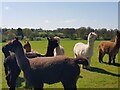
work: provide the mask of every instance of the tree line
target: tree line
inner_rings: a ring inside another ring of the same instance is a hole
[[[105,28],[99,29],[94,29],[90,27],[81,27],[76,29],[74,28],[58,28],[55,30],[44,30],[41,28],[37,29],[23,28],[25,29],[20,28],[16,29],[12,28],[8,29],[9,28],[2,28],[2,42],[6,42],[7,40],[11,40],[16,36],[20,38],[22,41],[22,39],[37,40],[41,40],[41,39],[46,37],[49,36],[47,37],[59,36],[61,38],[69,38],[73,40],[80,39],[87,40],[87,37],[90,32],[94,32],[97,33],[98,37],[97,36],[97,40],[110,40],[114,38],[116,33],[117,29],[111,29],[109,30]]]

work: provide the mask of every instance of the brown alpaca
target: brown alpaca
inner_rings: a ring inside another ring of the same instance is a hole
[[[100,63],[103,62],[103,58],[105,54],[108,54],[109,56],[109,62],[108,62],[110,65],[112,60],[114,65],[115,63],[116,54],[118,53],[120,46],[120,31],[117,31],[117,36],[116,34],[115,41],[114,42],[108,41],[104,41],[100,43],[98,48],[99,54],[98,58]]]
[[[78,57],[80,58],[73,59],[65,56],[47,57],[39,57],[30,59],[26,58],[25,54],[24,53],[24,49],[23,51],[22,45],[18,40],[17,38],[8,44],[6,46],[7,49],[15,53],[17,59],[16,59],[19,66],[23,72],[25,77],[28,82],[29,83],[33,86],[35,90],[39,90],[43,89],[43,87],[44,83],[53,84],[53,83],[62,82],[63,85],[65,89],[73,88],[76,89],[76,83],[80,73],[79,65],[77,64],[81,64],[88,65],[88,61],[86,59],[82,58]]]

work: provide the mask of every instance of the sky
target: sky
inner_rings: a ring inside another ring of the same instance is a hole
[[[118,28],[118,2],[9,2],[5,1],[7,2],[2,2],[2,28],[6,27],[7,28],[40,28],[48,30],[53,30],[59,28],[72,28],[87,27],[91,27],[95,29],[101,28],[114,29]]]

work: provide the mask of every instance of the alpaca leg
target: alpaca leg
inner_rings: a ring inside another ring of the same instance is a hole
[[[89,70],[90,68],[90,63],[86,68]]]
[[[112,60],[112,58],[110,54],[109,56],[109,60],[108,64],[110,65]]]
[[[44,84],[42,83],[40,84],[38,84],[34,85],[34,90],[43,90],[43,88]]]
[[[17,83],[12,80],[12,76],[9,72],[7,76],[6,75],[7,85],[10,87],[9,90],[15,90],[15,83]]]
[[[76,85],[75,83],[70,83],[72,84],[68,83],[62,83],[64,87],[64,90],[70,90],[68,89],[77,90]]]
[[[44,90],[41,88],[34,88],[34,90]]]
[[[103,58],[105,54],[100,51],[99,52],[98,58],[100,63],[103,62]]]
[[[75,52],[74,57],[75,58],[77,58],[77,54]]]
[[[11,75],[10,74],[11,72],[8,68],[5,62],[4,65],[5,72],[7,84],[10,88],[11,85],[10,82],[11,80],[10,81],[11,77],[10,79]]]
[[[34,88],[34,90],[43,90],[43,88]]]
[[[9,66],[8,72],[6,76],[7,83],[10,88],[10,90],[15,90],[16,82],[21,70],[18,68],[13,69],[15,68],[10,68]]]
[[[9,74],[8,73],[8,67],[6,63],[4,61],[4,63],[5,75]]]
[[[6,76],[7,84],[10,88],[11,86],[11,82],[10,84],[11,80],[11,78],[10,71]]]
[[[83,65],[83,69],[88,69],[89,71],[90,67],[90,61],[88,61],[88,65],[87,66]]]
[[[10,87],[9,90],[15,90],[15,87]]]
[[[115,61],[116,55],[114,55],[113,60],[113,64],[115,64]]]
[[[76,85],[77,79],[73,78],[75,79],[67,79],[66,81],[66,77],[63,82],[62,80],[62,83],[64,87],[65,90],[70,90],[68,89],[77,90]]]

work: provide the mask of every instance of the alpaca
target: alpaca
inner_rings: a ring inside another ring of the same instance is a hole
[[[87,69],[90,69],[90,66],[91,58],[93,54],[94,42],[97,36],[97,34],[93,32],[91,32],[90,34],[89,32],[88,39],[88,43],[87,44],[79,43],[75,44],[73,51],[74,51],[75,58],[79,56],[82,57],[86,58],[87,60],[88,58],[89,66],[88,64]]]
[[[50,40],[47,36],[48,41],[48,45],[46,54],[42,56],[46,57],[50,56],[54,56],[54,49],[59,46],[58,41],[56,39],[52,38]]]
[[[116,54],[118,53],[120,46],[120,31],[117,31],[117,36],[116,34],[115,41],[114,42],[108,41],[103,41],[99,44],[98,51],[99,53],[98,58],[100,63],[103,62],[103,58],[105,54],[108,54],[109,56],[109,62],[108,62],[110,65],[112,60],[114,65],[115,63]]]
[[[54,56],[60,55],[64,55],[64,49],[60,44],[60,37],[55,36],[54,39],[56,39],[58,42],[59,46],[54,49]]]
[[[7,85],[10,87],[9,90],[15,90],[16,82],[17,79],[21,71],[18,65],[17,64],[15,54],[14,55],[10,55],[10,53],[5,46],[3,47],[2,48],[2,52],[3,52],[5,57],[4,62],[5,73],[7,82]]]
[[[58,41],[55,39],[54,38],[49,38],[47,37],[47,40],[48,40],[48,47],[47,47],[47,51],[45,55],[39,54],[35,52],[26,52],[26,55],[28,58],[34,58],[38,56],[38,57],[48,57],[48,56],[54,56],[54,49],[60,45],[58,45]],[[30,50],[31,48],[30,44],[28,43],[24,45],[24,47],[26,49],[26,48],[29,49],[29,51],[32,51]],[[28,51],[28,50],[27,51]]]
[[[30,41],[26,41],[23,47],[26,51],[26,56],[29,58],[42,57],[42,55],[38,53],[31,51],[31,46],[29,42]]]
[[[18,40],[18,38],[17,38],[11,42],[10,43],[6,45],[7,49],[15,53],[17,59],[16,59],[19,66],[23,72],[26,79],[34,88],[34,90],[39,90],[43,89],[44,83],[46,83],[51,84],[56,83],[61,81],[65,89],[72,88],[76,89],[76,84],[78,77],[80,73],[79,65],[77,64],[81,64],[88,65],[88,60],[87,60],[84,58],[76,58],[74,59],[64,56],[49,57],[38,57],[30,59],[26,58],[25,54],[24,53],[24,49],[23,51],[22,45]]]
[[[10,55],[10,51],[5,47],[7,46],[3,46],[2,48],[2,52],[3,52],[5,57],[4,64],[5,71],[7,83],[10,88],[10,90],[13,89],[11,90],[15,90],[15,89],[17,78],[19,75],[21,70],[20,69],[16,61],[16,58],[14,54]],[[28,53],[25,55],[29,58],[42,57],[54,56],[52,55],[54,55],[53,52],[54,48],[58,46],[58,45],[57,41],[52,38],[47,38],[48,42],[48,46],[46,54],[44,55],[33,53]],[[49,50],[51,51],[48,51]]]

